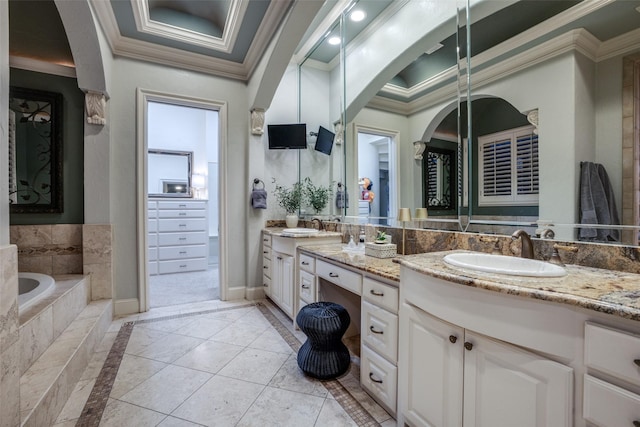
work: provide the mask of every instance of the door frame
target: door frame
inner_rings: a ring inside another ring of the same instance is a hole
[[[147,212],[148,199],[147,190],[147,115],[149,102],[158,102],[175,105],[217,111],[219,124],[218,129],[218,157],[219,161],[218,178],[219,250],[219,272],[220,294],[221,300],[226,300],[228,292],[227,267],[228,256],[227,235],[228,225],[226,212],[224,207],[228,206],[226,189],[227,165],[227,102],[186,96],[138,88],[137,92],[136,115],[137,128],[136,133],[137,157],[136,163],[137,171],[136,200],[137,230],[138,290],[139,312],[149,311],[148,245]]]

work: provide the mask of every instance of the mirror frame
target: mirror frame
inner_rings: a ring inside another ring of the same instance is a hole
[[[10,91],[9,96],[11,105],[11,100],[15,98],[31,102],[42,103],[40,102],[49,103],[51,107],[50,115],[51,121],[51,128],[49,132],[50,154],[49,170],[50,182],[50,203],[43,204],[29,203],[10,203],[10,213],[63,213],[63,207],[63,125],[62,120],[63,96],[59,93],[38,90],[20,87],[10,86]],[[39,109],[41,104],[37,104]]]
[[[179,156],[183,156],[187,158],[188,167],[187,168],[187,185],[188,191],[185,193],[148,193],[148,197],[165,198],[193,198],[192,185],[193,155],[193,151],[186,151],[170,150],[149,148],[147,151],[147,156],[150,154],[162,154]],[[147,181],[148,179],[148,169],[147,171]],[[147,189],[148,187],[148,181],[147,183]]]

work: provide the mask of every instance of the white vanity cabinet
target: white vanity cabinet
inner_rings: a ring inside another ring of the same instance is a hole
[[[383,406],[393,415],[396,415],[397,398],[398,314],[398,288],[364,276],[362,287],[361,312],[361,361],[360,378],[362,387],[366,390]]]
[[[584,392],[583,415],[586,420],[598,426],[640,426],[640,395],[636,392],[640,390],[640,335],[635,334],[591,322],[585,322],[585,364],[588,370],[584,377]]]
[[[263,288],[266,296],[270,296],[271,293],[272,275],[271,271],[272,267],[272,236],[264,232],[262,234],[262,251],[263,255],[262,259],[263,279]]]
[[[280,252],[272,251],[272,267],[273,273],[271,290],[269,296],[289,317],[293,317],[294,297],[294,287],[293,283],[294,271],[294,257],[290,255]]]
[[[486,295],[487,301],[476,299],[473,292],[463,304],[457,304],[464,290],[458,285],[413,272],[405,274],[403,269],[401,281],[399,356],[399,421],[415,426],[445,427],[456,426],[529,426],[568,427],[573,425],[573,368],[535,352],[526,350],[503,339],[496,339],[487,334],[493,327],[501,338],[512,336],[525,344],[531,339],[532,347],[537,348],[535,333],[517,324],[503,325],[497,313],[485,312],[484,304],[489,303],[492,295]],[[473,306],[477,301],[478,314],[464,308]],[[493,305],[489,304],[494,311],[504,304],[502,300]],[[447,292],[451,292],[452,299],[447,307]],[[573,344],[570,340],[565,347],[569,353]],[[502,309],[505,313],[511,311],[508,306]],[[484,333],[479,333],[471,328],[478,328]],[[427,310],[438,311],[436,316]]]
[[[148,202],[148,232],[149,268],[150,274],[162,274],[206,270],[208,263],[208,233],[207,200],[185,200],[151,199]]]

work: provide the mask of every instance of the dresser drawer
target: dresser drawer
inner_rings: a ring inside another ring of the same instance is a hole
[[[266,245],[271,246],[272,244],[272,236],[264,233],[263,232],[262,237],[263,246]]]
[[[588,375],[584,376],[584,391],[583,416],[586,420],[603,427],[633,427],[636,421],[640,424],[640,396],[618,387]]]
[[[362,292],[362,276],[359,274],[326,262],[321,260],[316,260],[316,273],[318,277],[321,277],[360,296]]]
[[[151,261],[156,261],[158,257],[158,253],[157,248],[149,248],[148,251],[148,260]]]
[[[300,254],[299,259],[299,268],[302,270],[309,271],[307,272],[314,273],[315,271],[315,258],[312,257],[304,254]]]
[[[158,262],[156,261],[150,261],[148,264],[148,271],[149,275],[157,275],[158,273]]]
[[[158,234],[154,232],[150,233],[148,235],[147,243],[149,247],[153,247],[158,245]]]
[[[397,378],[397,367],[392,364],[377,354],[365,345],[362,345],[360,378],[362,386],[393,414],[396,414]]]
[[[389,311],[396,314],[398,313],[399,289],[365,277],[363,280],[363,291],[362,295],[363,299],[388,310]]]
[[[305,302],[310,303],[315,301],[316,290],[315,281],[315,276],[307,271],[300,271],[299,293],[300,299],[304,300]]]
[[[362,321],[361,326],[361,338],[363,342],[390,361],[396,364],[398,355],[398,316],[363,300],[361,317]]]
[[[159,252],[159,259],[162,260],[183,259],[190,258],[202,258],[207,256],[206,245],[189,245],[185,246],[177,246],[173,247],[169,246],[165,247],[160,247]]]
[[[149,218],[147,221],[147,231],[150,232],[156,232],[158,228],[158,221],[157,219]]]
[[[182,233],[163,233],[158,235],[158,242],[159,246],[176,246],[183,245],[206,244],[208,239],[206,232],[186,232]]]
[[[207,260],[204,258],[200,259],[189,259],[185,260],[165,261],[158,261],[158,268],[159,274],[175,273],[180,272],[193,271],[206,270],[207,266]]]
[[[149,213],[153,213],[155,215],[157,207],[157,202],[153,201],[148,201],[147,204],[147,211],[148,209]]]
[[[640,336],[628,333],[587,322],[585,325],[585,364],[590,368],[596,369],[603,372],[629,382],[633,384],[640,385]]]
[[[204,219],[164,219],[158,220],[158,231],[161,232],[194,231],[206,231],[207,220],[203,218]]]
[[[184,209],[180,210],[158,210],[158,218],[205,218],[205,210],[195,210],[191,209],[187,210]]]
[[[198,200],[186,200],[182,201],[158,201],[158,209],[162,210],[171,209],[193,209],[204,210],[206,207],[206,201]]]

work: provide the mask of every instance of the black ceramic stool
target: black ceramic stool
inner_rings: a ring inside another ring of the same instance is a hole
[[[308,338],[297,353],[297,361],[300,368],[308,375],[320,379],[330,379],[342,375],[348,370],[350,363],[350,357],[348,349],[341,341],[342,336],[348,328],[351,319],[345,308],[338,304],[330,302],[316,302],[303,307],[299,312],[296,318],[297,324]]]

